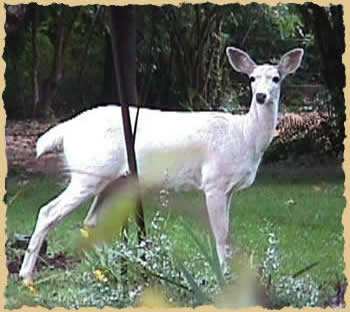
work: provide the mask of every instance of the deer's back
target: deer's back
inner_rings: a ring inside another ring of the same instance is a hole
[[[213,143],[214,139],[225,141],[225,128],[230,116],[222,113],[200,112],[201,113],[168,112],[146,109],[140,109],[137,127],[135,148],[138,166],[141,177],[148,167],[158,170],[166,170],[168,159],[173,170],[169,173],[164,172],[166,181],[171,188],[181,189],[200,188],[203,164],[210,158],[208,153],[213,154],[212,146],[217,146]],[[93,109],[81,114],[69,121],[64,138],[64,151],[67,164],[71,170],[75,169],[89,173],[117,176],[125,174],[128,169],[122,118],[120,106],[107,106]],[[131,124],[135,124],[136,108],[130,108]]]

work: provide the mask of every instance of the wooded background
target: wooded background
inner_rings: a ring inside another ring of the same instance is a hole
[[[132,78],[125,81],[126,85],[136,88],[136,100],[140,106],[172,110],[217,110],[237,113],[246,110],[250,101],[250,93],[247,78],[231,69],[225,53],[225,47],[233,45],[246,51],[258,62],[277,62],[282,54],[296,46],[306,49],[302,67],[294,77],[285,82],[282,94],[281,112],[317,111],[327,114],[330,131],[335,129],[332,139],[339,150],[343,143],[345,113],[343,89],[345,85],[345,73],[341,58],[344,51],[344,27],[342,6],[321,7],[311,3],[301,4],[281,4],[273,7],[254,3],[248,5],[232,4],[220,6],[207,3],[198,5],[186,4],[179,7],[167,5],[161,7],[151,6],[127,6],[131,17],[126,23],[124,31],[131,33],[136,28],[135,48],[136,56],[125,48],[120,49],[130,56],[130,64],[135,63],[136,71],[136,85]],[[69,116],[104,102],[114,102],[120,99],[116,87],[119,77],[115,77],[112,57],[110,16],[108,7],[98,5],[71,7],[55,4],[48,6],[31,4],[6,6],[6,44],[4,54],[6,65],[6,88],[3,96],[8,119],[33,119]]]

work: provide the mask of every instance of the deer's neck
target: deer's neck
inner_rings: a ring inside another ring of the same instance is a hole
[[[278,114],[278,106],[279,98],[272,103],[269,103],[261,105],[254,100],[252,101],[250,109],[247,115],[246,114],[247,119],[246,130],[247,139],[251,148],[255,151],[255,155],[260,158],[270,144],[274,135],[277,124]]]

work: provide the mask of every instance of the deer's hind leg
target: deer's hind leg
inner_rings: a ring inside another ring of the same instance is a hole
[[[49,231],[53,228],[65,217],[71,213],[96,192],[96,189],[92,186],[83,188],[83,186],[78,179],[72,179],[71,183],[68,186],[65,191],[42,208],[39,213],[37,220],[36,225],[27,249],[25,255],[20,271],[19,276],[25,279],[32,279],[35,265],[39,251],[44,240],[48,235]]]

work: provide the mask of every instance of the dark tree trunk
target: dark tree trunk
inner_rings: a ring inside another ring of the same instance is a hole
[[[81,60],[81,66],[80,66],[78,82],[79,87],[80,101],[82,107],[85,107],[84,86],[83,83],[83,79],[84,75],[87,65],[88,58],[90,51],[90,45],[92,41],[93,34],[97,20],[101,11],[101,6],[98,5],[92,22],[89,28],[85,43],[85,46],[83,50],[83,54]]]
[[[37,111],[40,100],[39,85],[39,77],[40,55],[40,51],[37,40],[37,32],[39,21],[39,9],[38,5],[35,3],[33,4],[32,5],[32,41],[33,59],[32,78],[33,100],[33,107],[32,114],[35,118],[37,115]]]
[[[342,56],[345,50],[345,32],[343,16],[343,5],[330,6],[329,10],[312,3],[306,3],[305,5],[298,6],[306,24],[312,29],[320,52],[322,64],[322,75],[332,96],[333,105],[337,116],[337,125],[340,130],[340,135],[337,136],[337,145],[342,146],[345,135],[345,129],[344,125],[345,117],[345,101],[343,89],[345,86],[345,68],[342,61]]]
[[[126,6],[124,7],[112,7],[111,11],[112,13],[112,25],[111,29],[112,41],[112,49],[113,47],[113,39],[115,39],[115,44],[118,62],[118,74],[120,74],[120,79],[118,79],[119,88],[121,89],[119,100],[128,104],[137,104],[136,77],[136,22],[134,14],[134,8],[131,6]]]
[[[137,104],[136,73],[136,23],[134,7],[129,5],[121,7],[111,7],[111,33],[114,67],[117,79],[117,86],[119,97],[119,101],[122,105],[122,112],[124,132],[129,166],[132,175],[137,178],[137,166],[133,141],[134,142],[128,106],[131,104]],[[139,240],[143,240],[146,235],[146,231],[141,199],[139,195],[137,202],[137,214],[136,219],[138,226],[138,234]]]
[[[313,30],[316,40],[320,50],[323,65],[322,69],[324,78],[331,90],[335,89],[338,91],[343,89],[345,85],[345,73],[344,66],[342,62],[342,55],[344,52],[344,30],[342,6],[333,6],[331,10],[332,14],[331,16],[332,20],[331,21],[325,8],[319,6],[311,3],[303,5],[302,10],[305,17],[305,21],[310,25]]]
[[[55,34],[54,49],[54,57],[51,74],[48,78],[43,81],[42,90],[41,100],[41,104],[40,104],[43,115],[47,117],[50,113],[52,109],[52,105],[53,97],[56,91],[58,85],[63,77],[63,69],[64,43],[65,35],[63,9],[57,9],[56,24]]]
[[[6,18],[5,29],[6,33],[5,42],[5,48],[3,57],[9,62],[6,70],[5,77],[11,71],[10,66],[13,65],[14,84],[13,88],[19,90],[23,90],[23,79],[21,79],[23,69],[20,64],[24,55],[25,46],[27,39],[25,35],[25,29],[32,21],[30,14],[32,13],[28,9],[28,5],[5,5],[6,11]],[[17,92],[14,96],[13,102],[17,103],[10,108],[7,106],[8,113],[14,115],[18,118],[27,118],[32,112],[32,108],[24,98],[24,92]]]
[[[69,44],[74,23],[76,20],[80,11],[80,7],[76,8],[73,17],[66,27],[65,22],[64,7],[62,7],[57,9],[56,22],[55,36],[54,41],[54,58],[52,66],[52,70],[50,76],[42,81],[40,91],[42,92],[40,96],[40,105],[41,112],[44,116],[48,116],[52,110],[52,106],[53,98],[57,90],[58,85],[62,81],[64,74],[64,55],[66,48]]]
[[[119,97],[117,87],[117,83],[114,70],[111,40],[111,38],[107,31],[105,34],[105,46],[104,69],[104,77],[102,89],[102,93],[101,97],[103,102],[118,102]]]

